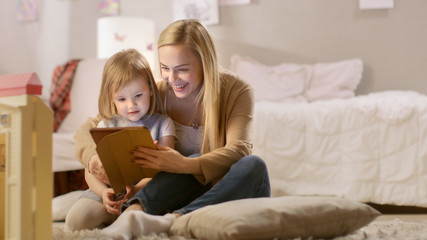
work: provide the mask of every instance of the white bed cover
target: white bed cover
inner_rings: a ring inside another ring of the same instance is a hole
[[[411,91],[386,91],[351,98],[307,103],[292,103],[256,102],[254,120],[253,153],[262,157],[266,162],[270,176],[273,196],[292,195],[330,195],[353,200],[381,204],[404,205],[427,207],[427,96]]]

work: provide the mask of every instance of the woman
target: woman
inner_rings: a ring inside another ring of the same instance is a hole
[[[250,155],[252,146],[250,140],[253,111],[253,92],[249,85],[230,73],[220,71],[213,42],[206,29],[197,20],[180,20],[171,24],[161,33],[158,43],[158,54],[163,81],[157,83],[166,111],[175,123],[177,139],[176,150],[160,146],[155,150],[139,147],[132,153],[136,156],[135,162],[141,166],[163,171],[158,174],[132,198],[122,205],[123,214],[109,227],[102,232],[113,237],[129,238],[133,235],[146,234],[153,232],[167,231],[175,218],[204,206],[237,199],[270,196],[270,188],[267,170],[265,164],[259,157]],[[90,172],[107,182],[88,129],[95,127],[100,117],[88,120],[75,134],[77,155]]]

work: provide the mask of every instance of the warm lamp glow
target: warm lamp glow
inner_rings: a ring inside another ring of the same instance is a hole
[[[146,57],[151,66],[154,66],[155,60],[155,25],[154,21],[140,18],[120,17],[106,17],[102,18],[99,18],[97,24],[98,30],[97,57],[101,59],[107,59],[115,53],[124,49],[135,48]]]

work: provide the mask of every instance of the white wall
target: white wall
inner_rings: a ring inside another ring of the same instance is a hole
[[[46,0],[38,2],[39,14],[37,22],[29,23],[17,23],[15,8],[17,3],[14,1],[0,1],[0,74],[12,74],[28,72],[36,72],[43,84],[43,95],[48,96],[50,82],[52,73],[55,66],[60,63],[67,61],[70,55],[68,46],[70,41],[69,36],[69,10],[71,2],[67,1]]]
[[[240,6],[220,6],[220,24],[207,27],[217,44],[221,63],[228,68],[231,55],[235,53],[255,58],[266,64],[278,64],[282,62],[310,63],[336,61],[356,57],[363,59],[365,69],[362,81],[358,89],[359,94],[392,89],[409,90],[416,90],[427,94],[427,0],[413,0],[409,1],[395,0],[395,8],[387,10],[358,10],[358,0],[252,0],[252,4]],[[39,0],[39,20],[34,23],[18,24],[15,19],[16,1],[0,1],[0,74],[9,74],[36,71],[44,84],[44,95],[48,96],[48,89],[53,68],[71,58],[96,58],[96,20],[103,15],[97,11],[98,0]],[[171,0],[140,1],[130,0],[120,0],[121,16],[150,18],[156,22],[157,34],[172,21]]]
[[[390,10],[358,10],[358,0],[347,1],[335,0],[271,1],[265,0],[246,8],[223,9],[222,19],[225,25],[214,31],[217,35],[230,36],[234,30],[238,37],[227,39],[223,38],[224,53],[235,51],[246,52],[267,63],[273,64],[283,61],[304,62],[334,61],[357,56],[363,60],[365,70],[362,81],[358,89],[359,94],[390,89],[411,89],[427,93],[427,1],[419,0],[404,1],[395,0],[395,8]],[[261,17],[250,17],[257,16],[257,12],[264,13]]]

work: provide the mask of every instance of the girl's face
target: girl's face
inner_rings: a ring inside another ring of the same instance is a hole
[[[137,121],[143,117],[147,112],[150,106],[150,101],[151,91],[147,80],[140,77],[133,80],[126,85],[121,89],[114,94],[113,95],[114,101],[118,114],[127,119],[131,121]]]
[[[172,88],[175,94],[175,96],[179,98],[196,97],[201,87],[203,80],[203,69],[201,61],[192,51],[191,49],[184,45],[181,44],[177,45],[167,45],[159,48],[159,58],[162,78],[167,81]]]

